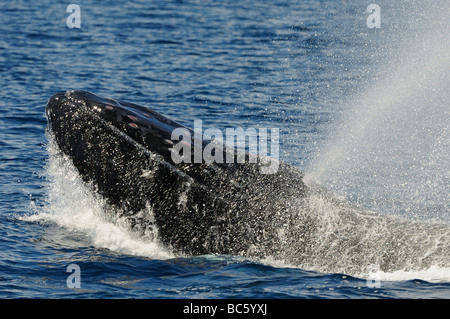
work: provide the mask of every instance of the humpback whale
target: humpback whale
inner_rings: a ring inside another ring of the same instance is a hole
[[[185,255],[220,254],[280,260],[291,265],[328,272],[339,272],[356,275],[365,273],[368,266],[376,264],[383,271],[422,269],[432,266],[450,266],[450,229],[449,224],[413,221],[366,211],[315,185],[306,185],[302,171],[286,163],[277,162],[277,171],[272,174],[261,174],[262,161],[249,161],[250,154],[246,153],[246,161],[229,163],[196,163],[174,162],[171,155],[173,144],[171,133],[178,128],[190,129],[149,108],[120,100],[104,98],[85,91],[67,91],[51,95],[46,107],[48,127],[62,155],[75,166],[84,183],[105,199],[105,214],[111,218],[125,218],[133,231],[144,234],[155,230],[160,242],[176,253]],[[237,150],[224,148],[223,152],[232,152],[232,156],[238,156]],[[190,144],[196,141],[183,141]]]

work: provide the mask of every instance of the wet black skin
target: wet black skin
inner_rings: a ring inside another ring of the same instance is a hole
[[[175,142],[170,140],[173,129],[183,126],[148,108],[118,100],[106,99],[85,91],[68,91],[53,95],[49,100],[46,109],[50,129],[60,150],[76,168],[83,180],[106,200],[105,214],[113,219],[117,217],[126,217],[133,229],[144,234],[157,229],[158,240],[177,252],[185,254],[228,254],[250,256],[262,256],[279,249],[279,232],[289,224],[293,217],[290,206],[291,199],[302,197],[305,190],[300,171],[281,162],[275,174],[261,174],[259,163],[229,164],[182,163],[176,165],[172,160],[170,150]]]

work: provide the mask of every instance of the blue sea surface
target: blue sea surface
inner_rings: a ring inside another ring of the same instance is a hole
[[[382,28],[369,28],[367,22],[369,1],[278,1],[260,0],[238,1],[189,0],[149,1],[105,1],[79,0],[81,28],[68,28],[67,20],[71,13],[66,11],[69,2],[15,0],[0,2],[0,298],[450,298],[450,270],[446,268],[411,275],[406,272],[393,274],[374,286],[366,279],[339,273],[326,273],[285,265],[280,261],[258,261],[236,256],[177,256],[157,246],[149,244],[91,218],[89,199],[64,200],[80,190],[67,177],[65,190],[57,189],[65,170],[52,161],[46,128],[45,106],[49,97],[56,92],[78,89],[147,106],[191,128],[195,119],[201,119],[204,127],[265,127],[280,129],[280,158],[306,171],[313,170],[312,162],[330,136],[330,128],[345,111],[349,100],[367,90],[392,68],[390,60],[401,61],[396,44],[406,36],[422,30],[412,19],[414,2],[396,2],[380,1]],[[374,175],[369,168],[350,181],[351,187],[339,185],[335,189],[362,205],[381,210],[394,207],[394,213],[405,214],[412,211],[431,212],[439,220],[449,221],[448,196],[448,158],[436,155],[426,168],[427,176],[441,176],[427,179],[428,189],[417,188],[412,183],[400,183],[416,193],[407,202],[403,196],[407,191],[397,193],[371,182]],[[440,137],[426,136],[434,141],[440,140],[439,149],[448,150],[448,93],[435,85],[442,94],[437,114]],[[79,265],[79,288],[70,288],[68,265]],[[433,125],[419,116],[414,118],[431,134]],[[436,59],[436,69],[448,70],[448,60]],[[432,194],[416,205],[414,201],[422,190]],[[374,203],[367,198],[377,199],[392,196],[388,201]],[[435,148],[426,154],[440,154]],[[442,83],[442,78],[433,78],[434,82]],[[413,167],[406,160],[403,167]]]

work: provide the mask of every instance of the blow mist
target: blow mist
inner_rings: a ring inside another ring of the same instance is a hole
[[[377,30],[381,43],[376,44],[380,52],[366,52],[377,57],[367,77],[354,85],[361,89],[346,99],[338,108],[342,110],[336,114],[326,139],[312,157],[305,177],[309,185],[320,184],[364,208],[378,213],[380,220],[371,224],[357,222],[358,235],[355,235],[354,249],[342,247],[341,251],[347,249],[346,258],[350,260],[366,255],[368,261],[371,256],[377,265],[384,260],[390,250],[404,260],[401,270],[381,267],[382,280],[402,280],[416,278],[450,280],[448,237],[450,218],[449,202],[450,168],[450,92],[450,36],[447,25],[447,16],[450,6],[447,1],[410,1],[406,6],[380,1],[383,23],[381,29]],[[342,245],[340,241],[331,237],[338,237],[346,223],[335,220],[342,217],[341,213],[332,214],[322,198],[315,206],[322,205],[322,213],[329,215],[324,217],[325,241],[330,247]],[[387,221],[400,215],[405,222],[404,226],[397,229]],[[429,262],[424,262],[437,251],[441,251],[443,259]],[[440,226],[426,230],[427,224]],[[375,30],[364,30],[368,35]],[[391,12],[386,17],[382,12]]]
[[[398,8],[394,3],[390,9],[396,14],[388,18],[384,16],[381,31],[378,56],[365,82],[355,84],[361,89],[342,104],[342,114],[336,115],[335,122],[329,129],[328,138],[313,158],[307,174],[309,179],[318,181],[335,191],[372,210],[417,219],[450,221],[449,203],[450,167],[450,91],[450,37],[446,21],[450,3],[443,1],[411,1],[407,7]],[[382,9],[387,7],[387,3],[379,2]],[[369,41],[372,30],[366,30]]]

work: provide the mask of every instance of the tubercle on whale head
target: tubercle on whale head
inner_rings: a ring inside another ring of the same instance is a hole
[[[90,122],[102,121],[116,128],[123,133],[150,150],[164,156],[166,160],[170,160],[171,132],[182,125],[175,122],[148,108],[128,102],[100,97],[90,92],[76,90],[56,93],[49,100],[46,107],[46,112],[49,123],[54,132],[57,132],[62,121],[70,121],[82,111],[86,117],[96,119]],[[70,123],[65,123],[70,126]]]
[[[49,120],[53,120],[52,115],[65,115],[63,114],[77,111],[77,108],[83,107],[87,110],[100,114],[100,117],[104,119],[108,119],[111,123],[116,124],[119,122],[138,122],[137,116],[139,111],[143,112],[142,107],[138,107],[141,109],[134,109],[137,107],[130,103],[115,101],[117,100],[102,98],[92,93],[84,91],[64,91],[66,92],[55,93],[48,101],[46,109]],[[146,114],[148,117],[148,110]],[[125,105],[121,103],[127,103]]]

